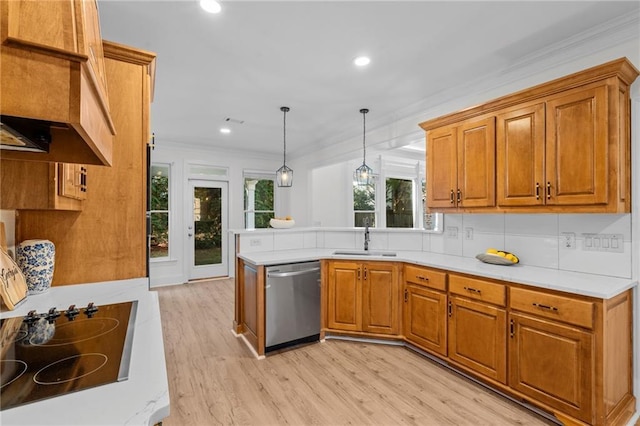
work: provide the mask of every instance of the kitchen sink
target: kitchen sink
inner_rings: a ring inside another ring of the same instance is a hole
[[[389,256],[391,257],[396,256],[396,252],[381,251],[359,250],[346,250],[342,251],[334,251],[332,255],[358,256]]]

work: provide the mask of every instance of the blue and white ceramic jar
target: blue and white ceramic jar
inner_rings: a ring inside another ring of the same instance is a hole
[[[17,245],[16,250],[16,262],[21,269],[25,277],[29,294],[31,295],[44,293],[50,288],[53,277],[55,258],[55,246],[50,240],[25,240]]]

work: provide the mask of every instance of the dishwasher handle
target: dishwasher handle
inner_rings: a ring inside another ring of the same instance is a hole
[[[270,278],[276,278],[289,277],[302,275],[318,271],[321,269],[318,267],[316,268],[312,268],[298,271],[286,272],[279,273],[273,272],[267,272],[267,277]]]

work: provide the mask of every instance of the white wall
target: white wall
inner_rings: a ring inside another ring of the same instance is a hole
[[[244,191],[243,174],[244,170],[263,171],[276,171],[281,165],[281,158],[277,156],[256,155],[251,153],[217,150],[196,150],[177,144],[163,142],[161,138],[156,137],[156,147],[151,156],[152,163],[167,163],[171,165],[170,188],[170,259],[152,260],[150,267],[150,279],[151,287],[173,284],[180,284],[188,281],[190,266],[186,260],[189,248],[185,243],[192,241],[185,238],[189,219],[185,217],[185,207],[192,201],[188,183],[188,164],[196,164],[228,168],[228,190],[229,229],[242,229],[244,225],[243,213],[244,205]],[[275,200],[276,204],[276,215],[283,216],[288,214],[291,194],[291,188],[276,188]],[[233,276],[233,253],[228,253],[230,271]]]

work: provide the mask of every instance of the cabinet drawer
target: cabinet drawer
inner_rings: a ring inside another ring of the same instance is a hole
[[[449,289],[452,294],[456,294],[500,306],[506,306],[506,289],[505,285],[495,283],[478,279],[450,274],[449,279]]]
[[[591,329],[593,328],[594,307],[594,303],[567,297],[551,294],[539,291],[516,288],[511,288],[511,293],[510,306],[512,309],[530,313],[547,318]]]
[[[412,283],[442,291],[446,291],[446,278],[447,274],[444,272],[432,270],[433,269],[405,265],[404,273],[406,282]]]

